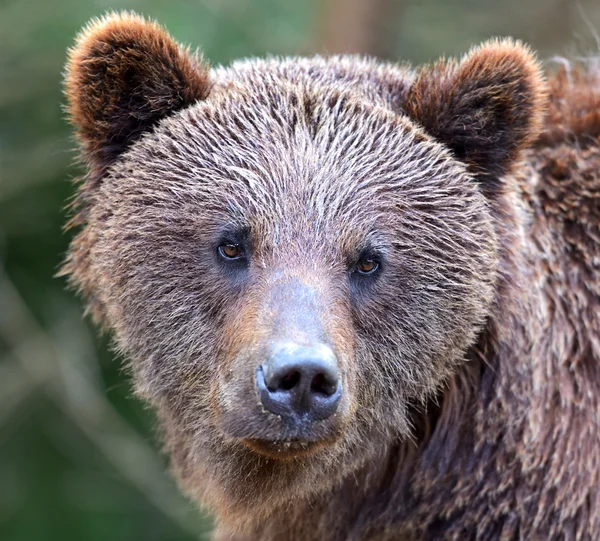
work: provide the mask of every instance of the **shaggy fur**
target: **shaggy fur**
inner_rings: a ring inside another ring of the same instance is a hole
[[[75,46],[70,52],[65,84],[71,120],[77,129],[80,142],[91,169],[98,176],[102,175],[106,167],[111,165],[128,146],[165,116],[205,98],[209,91],[208,66],[174,41],[158,25],[133,14],[124,13],[120,16],[91,21],[78,37]]]
[[[85,298],[96,321],[113,330],[117,346],[130,359],[137,391],[157,409],[174,471],[184,489],[217,516],[217,539],[225,540],[600,539],[600,284],[600,144],[600,70],[567,67],[550,77],[549,111],[542,124],[547,92],[539,66],[526,48],[510,40],[493,41],[472,50],[465,58],[416,70],[353,57],[247,60],[208,73],[158,27],[130,15],[114,15],[95,23],[81,36],[66,68],[69,108],[91,170],[79,189],[77,223],[83,226],[73,241],[63,271]],[[253,375],[272,333],[302,333],[286,326],[295,303],[290,284],[307,292],[302,301],[316,316],[338,359],[344,394],[337,415],[314,424],[311,441],[301,442],[279,418],[260,407]],[[246,264],[234,268],[218,258],[218,245],[238,240],[250,254]],[[363,254],[376,254],[382,268],[370,278],[353,271]]]

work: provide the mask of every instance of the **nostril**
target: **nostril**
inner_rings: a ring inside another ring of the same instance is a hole
[[[287,391],[293,389],[300,382],[301,376],[300,372],[296,371],[293,371],[283,377],[279,383],[277,390],[285,390]]]
[[[268,411],[277,415],[296,419],[300,416],[314,421],[323,420],[331,416],[337,409],[342,393],[342,388],[335,356],[331,349],[321,344],[314,346],[298,346],[292,343],[282,343],[273,348],[265,361],[256,368],[256,383],[262,405]]]
[[[319,373],[313,377],[311,384],[311,391],[315,393],[321,394],[326,396],[330,396],[334,394],[337,389],[337,379],[334,381],[324,373]]]

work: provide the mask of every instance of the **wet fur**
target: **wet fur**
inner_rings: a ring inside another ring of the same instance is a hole
[[[83,226],[73,241],[63,271],[86,299],[93,318],[114,331],[115,342],[131,361],[137,392],[151,402],[158,412],[174,471],[184,489],[216,514],[219,539],[307,540],[328,539],[597,539],[600,535],[600,339],[600,204],[600,72],[595,65],[565,67],[550,75],[548,91],[531,52],[513,41],[492,42],[471,51],[461,62],[445,61],[419,70],[352,57],[244,61],[209,72],[157,27],[131,15],[115,15],[92,24],[80,37],[67,65],[66,94],[90,172],[80,186],[74,223]],[[275,419],[261,417],[246,379],[238,377],[254,359],[256,338],[267,332],[263,299],[271,291],[273,270],[310,284],[329,308],[323,318],[341,362],[347,402],[341,421],[326,432],[332,439],[311,455],[280,461],[260,456],[236,439],[227,415],[265,438],[282,430]],[[250,228],[255,259],[250,286],[225,280],[214,259],[214,246],[225,225]],[[378,246],[387,258],[381,277],[363,293],[350,289],[347,266],[365,244]],[[100,78],[97,66],[132,66],[134,87]],[[122,100],[130,92],[140,100]]]

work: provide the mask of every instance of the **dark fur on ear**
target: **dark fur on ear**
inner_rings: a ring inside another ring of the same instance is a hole
[[[483,188],[487,193],[496,191],[500,185],[499,178],[509,172],[521,149],[532,143],[541,130],[546,98],[546,86],[540,67],[533,55],[527,47],[511,40],[492,40],[472,50],[459,62],[443,60],[431,66],[425,66],[419,70],[407,96],[405,112],[424,127],[426,131],[451,148],[457,157],[468,164],[469,168],[481,180]]]
[[[100,173],[116,159],[123,150],[163,117],[206,97],[210,89],[208,66],[172,39],[163,28],[132,13],[111,13],[101,19],[91,21],[78,37],[76,44],[70,51],[66,69],[65,88],[70,118],[77,129],[84,155],[93,171]]]

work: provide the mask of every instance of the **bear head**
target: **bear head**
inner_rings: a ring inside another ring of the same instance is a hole
[[[172,40],[161,27],[132,14],[113,14],[88,25],[71,51],[66,73],[67,109],[76,128],[88,173],[79,187],[72,224],[80,227],[62,270],[85,297],[94,318],[113,331],[116,345],[131,362],[136,391],[148,399],[158,412],[175,471],[186,490],[221,514],[242,522],[251,510],[254,518],[289,500],[327,489],[377,453],[381,446],[411,437],[413,415],[445,385],[483,329],[497,293],[496,283],[501,262],[495,201],[511,186],[508,178],[522,150],[538,133],[544,95],[539,67],[527,48],[510,40],[492,41],[472,50],[460,61],[442,61],[415,71],[347,57],[250,61],[211,71],[205,62]]]

